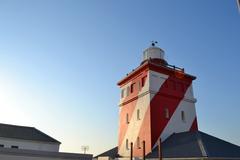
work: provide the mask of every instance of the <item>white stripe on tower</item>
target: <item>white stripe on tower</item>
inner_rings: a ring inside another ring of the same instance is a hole
[[[150,102],[154,96],[150,96],[150,94],[147,94],[137,99],[136,107],[135,108],[132,115],[130,122],[128,126],[127,131],[124,137],[119,150],[119,153],[122,155],[128,156],[130,151],[128,150],[127,152],[126,148],[126,144],[125,143],[127,138],[129,141],[129,143],[132,142],[134,143],[137,139],[140,130],[147,110],[150,106]],[[153,71],[149,71],[147,76],[147,80],[146,83],[138,95],[139,96],[144,93],[152,89],[158,91],[162,85],[168,77],[169,76]],[[137,120],[137,110],[140,109],[140,120]],[[150,80],[151,82],[151,87],[150,89],[149,82]],[[155,95],[158,92],[154,92]]]

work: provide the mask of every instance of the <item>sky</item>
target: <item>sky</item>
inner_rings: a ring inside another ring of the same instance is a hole
[[[240,75],[239,71],[240,65],[240,17],[235,0],[203,0],[199,1],[187,0],[123,0],[119,1],[107,0],[11,0],[0,0],[0,123],[14,124],[35,127],[62,142],[60,151],[82,153],[81,146],[86,145],[90,147],[88,153],[98,154],[117,145],[118,123],[118,104],[120,92],[116,84],[121,79],[130,71],[140,65],[143,50],[149,46],[152,40],[158,41],[158,46],[165,50],[165,55],[168,63],[184,68],[187,73],[194,75],[198,78],[193,82],[194,94],[197,99],[196,106],[199,130],[223,139],[240,146],[240,120],[239,116],[240,110]]]

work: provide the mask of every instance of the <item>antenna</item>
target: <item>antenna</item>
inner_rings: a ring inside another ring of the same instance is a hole
[[[155,41],[151,41],[152,48],[153,47],[159,42]]]
[[[89,149],[89,146],[81,146],[81,150],[82,150],[85,155],[86,153]]]

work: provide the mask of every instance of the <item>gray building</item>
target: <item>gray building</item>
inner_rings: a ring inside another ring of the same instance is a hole
[[[92,159],[92,155],[90,154],[79,154],[67,153],[59,152],[60,142],[44,133],[37,129],[33,127],[20,126],[5,124],[0,124],[0,159],[7,160],[63,160],[88,160]]]

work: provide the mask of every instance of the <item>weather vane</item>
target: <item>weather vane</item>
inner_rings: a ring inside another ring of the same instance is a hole
[[[156,41],[151,41],[151,45],[154,47],[158,42]]]

